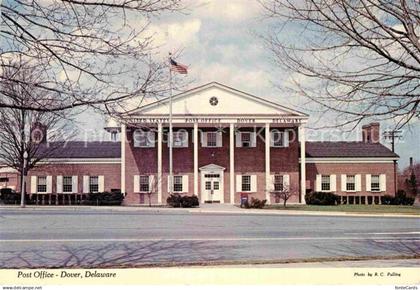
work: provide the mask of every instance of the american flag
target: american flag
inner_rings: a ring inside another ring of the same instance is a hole
[[[177,72],[181,74],[186,74],[189,72],[187,71],[188,67],[187,66],[182,64],[178,63],[171,58],[170,59],[170,70],[173,71]]]

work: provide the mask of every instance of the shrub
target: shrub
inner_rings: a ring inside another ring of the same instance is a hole
[[[167,204],[172,207],[177,208],[181,207],[186,208],[190,208],[199,206],[199,201],[197,196],[196,195],[188,196],[182,196],[177,193],[175,193],[170,195],[167,199]]]
[[[1,198],[5,205],[6,204],[20,204],[21,198],[21,194],[16,192],[13,190],[9,188],[2,188],[0,191]]]
[[[190,208],[199,206],[199,201],[197,196],[193,195],[194,196],[183,196],[181,199],[181,206],[184,208]]]
[[[121,205],[124,198],[124,194],[120,192],[102,192],[100,193],[89,193],[86,198],[82,203],[84,205]]]
[[[337,195],[333,193],[329,192],[314,192],[310,193],[305,194],[305,200],[307,204],[312,205],[336,205],[340,203],[340,197]]]
[[[176,207],[175,208],[181,207],[181,201],[182,197],[177,193],[173,193],[175,194],[171,194],[167,199],[167,204],[172,207]]]
[[[414,198],[412,197],[407,196],[405,191],[403,190],[398,190],[395,196],[395,197],[389,195],[385,195],[381,197],[381,202],[382,204],[391,205],[413,205],[414,203]]]
[[[257,198],[255,198],[251,197],[251,202],[249,203],[248,201],[244,203],[245,208],[253,208],[262,209],[266,204],[267,200],[260,200]]]
[[[385,195],[381,197],[381,203],[387,205],[391,205],[395,204],[395,197],[394,197],[390,195]]]

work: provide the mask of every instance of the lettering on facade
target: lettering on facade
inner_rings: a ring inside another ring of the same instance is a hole
[[[133,121],[131,122],[138,123],[149,123],[153,124],[162,123],[167,123],[169,122],[169,118],[136,118],[131,120]]]
[[[221,121],[221,119],[219,118],[186,118],[185,121],[187,123],[193,123],[197,122],[202,123],[220,123]]]
[[[237,123],[255,123],[255,119],[253,118],[238,118],[237,121]]]
[[[272,123],[300,123],[301,121],[300,119],[294,118],[273,118],[272,121]]]

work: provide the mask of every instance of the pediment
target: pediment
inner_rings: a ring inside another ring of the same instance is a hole
[[[172,97],[172,109],[173,115],[183,115],[187,116],[202,115],[268,115],[305,117],[308,115],[267,100],[235,89],[215,82],[213,82],[187,91]],[[129,115],[134,116],[165,115],[169,113],[169,97],[141,107]]]
[[[226,169],[224,167],[214,164],[209,164],[199,168],[200,171],[208,171],[212,172],[223,171]]]

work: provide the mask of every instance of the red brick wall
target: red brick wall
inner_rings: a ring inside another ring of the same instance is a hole
[[[93,176],[100,175],[104,175],[104,183],[105,191],[109,191],[112,189],[121,189],[121,168],[120,164],[50,164],[48,165],[41,165],[36,168],[31,170],[28,175],[26,188],[28,193],[30,192],[30,176],[53,176],[52,183],[52,192],[55,193],[57,181],[56,176],[62,175],[63,176],[78,176],[78,192],[81,193],[83,192],[83,175]]]
[[[157,176],[157,144],[152,148],[134,148],[132,140],[132,133],[134,129],[127,129],[126,158],[126,188],[127,196],[125,200],[127,204],[136,204],[140,203],[140,194],[133,193],[134,187],[133,183],[134,179],[134,175],[142,174],[153,175]],[[255,148],[247,148],[235,147],[235,174],[256,174],[258,178],[257,182],[258,192],[249,195],[261,199],[265,199],[265,145],[264,140],[257,135],[257,143]],[[299,155],[299,146],[297,138],[293,138],[293,134],[297,134],[297,130],[290,133],[290,146],[287,148],[270,148],[272,174],[277,173],[289,174],[291,183],[298,187],[299,183],[299,165],[298,161]],[[229,148],[230,144],[229,135],[229,128],[223,130],[222,141],[223,147],[217,148],[201,147],[200,135],[198,138],[199,142],[198,147],[199,153],[198,164],[199,168],[209,164],[215,164],[225,168],[224,175],[224,203],[230,203],[230,175]],[[193,128],[182,128],[188,132],[189,144],[188,148],[173,148],[173,168],[174,174],[189,175],[189,194],[194,193],[193,156],[194,152],[193,135]],[[162,168],[163,172],[162,189],[162,200],[164,204],[168,196],[167,187],[167,178],[169,171],[169,149],[166,142],[162,146]],[[203,128],[198,128],[203,131],[214,131],[216,127]],[[290,202],[299,202],[299,194],[297,193],[296,197],[291,198]],[[198,186],[200,201],[201,199],[201,179],[199,176],[199,182]],[[235,193],[235,202],[240,203],[240,193]],[[157,203],[157,194],[152,194],[152,203]],[[243,127],[239,130],[248,131],[252,131],[254,129]],[[264,130],[260,130],[259,136],[264,136]],[[174,128],[174,131],[181,129],[181,128]],[[144,200],[148,202],[147,195]]]
[[[393,163],[344,163],[340,164],[334,163],[308,163],[306,166],[306,177],[311,189],[315,191],[316,174],[324,174],[328,175],[332,174],[336,175],[337,194],[344,195],[383,195],[385,194],[394,195],[394,184]],[[376,193],[366,192],[366,174],[377,175],[382,174],[386,174],[386,192]],[[341,174],[352,175],[361,174],[361,192],[353,192],[351,193],[341,192]]]
[[[0,173],[0,178],[8,178],[8,182],[0,182],[0,188],[13,188],[17,191],[20,190],[19,182],[19,175],[16,173]]]

